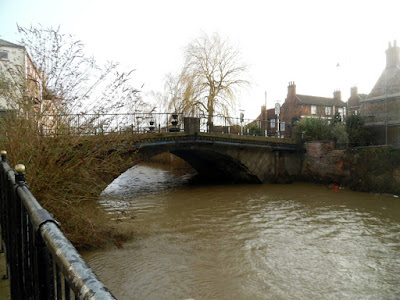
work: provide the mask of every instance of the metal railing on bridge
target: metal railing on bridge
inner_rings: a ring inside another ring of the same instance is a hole
[[[42,208],[30,191],[25,182],[25,166],[17,165],[14,170],[8,165],[6,152],[2,150],[0,168],[0,220],[2,241],[1,250],[5,251],[7,262],[7,276],[10,281],[11,299],[116,299],[107,289],[81,257],[77,251],[61,231],[58,224],[48,211]]]
[[[79,114],[57,115],[45,115],[41,117],[41,133],[44,135],[95,135],[113,133],[126,133],[177,132],[184,130],[184,120],[186,116],[181,113],[120,113],[118,114]],[[196,117],[200,120],[200,132],[221,133],[243,135],[262,136],[285,137],[284,121],[277,125],[275,119],[269,120],[258,120],[230,117],[219,115],[212,116],[210,123],[207,115],[200,115]]]

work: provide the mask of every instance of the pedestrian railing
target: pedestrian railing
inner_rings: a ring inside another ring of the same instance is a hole
[[[48,136],[73,135],[96,135],[112,133],[131,133],[136,134],[158,132],[160,133],[184,131],[184,120],[186,116],[181,113],[118,113],[114,114],[74,114],[44,115],[40,116],[40,130],[43,135]],[[208,115],[200,115],[196,117],[200,120],[199,129],[200,132],[259,136],[286,137],[284,122],[278,122],[274,119],[262,120],[258,120],[231,117],[220,115],[206,116]]]
[[[25,181],[25,169],[24,165],[18,165],[12,170],[7,161],[7,152],[1,151],[0,174],[0,220],[2,241],[1,250],[5,252],[7,263],[7,273],[4,277],[9,279],[11,296],[12,300],[28,299],[115,299],[82,258],[74,247],[61,231],[58,223],[47,210],[43,209],[30,191]]]

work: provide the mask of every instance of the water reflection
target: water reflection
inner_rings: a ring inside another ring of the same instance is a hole
[[[277,185],[202,186],[188,186],[184,184],[189,178],[143,166],[128,172],[105,191],[103,205],[112,212],[128,209],[133,210],[136,216],[135,223],[140,239],[127,244],[124,248],[86,253],[85,257],[99,276],[119,299],[375,299],[398,299],[400,295],[400,233],[400,203],[398,199],[343,190],[333,191],[321,186],[309,184]]]

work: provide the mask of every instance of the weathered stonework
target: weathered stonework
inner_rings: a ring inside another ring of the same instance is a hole
[[[350,149],[335,149],[333,142],[308,142],[304,145],[306,153],[304,155],[301,173],[303,179],[309,181],[338,184],[349,187],[355,190],[364,191],[400,194],[400,150],[384,147],[378,147]]]
[[[304,146],[306,151],[303,162],[302,169],[302,175],[305,179],[318,181],[319,182],[333,182],[343,184],[349,176],[349,171],[344,168],[344,156],[345,150],[339,149],[334,149],[334,142],[307,142]]]

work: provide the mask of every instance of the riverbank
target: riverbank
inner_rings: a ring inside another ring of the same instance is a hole
[[[327,184],[331,183],[347,187],[356,191],[400,195],[400,149],[396,149],[392,147],[386,146],[363,147],[343,149],[336,149],[333,143],[329,142],[309,142],[304,145],[306,151],[303,158],[303,165],[299,179],[306,181]]]

